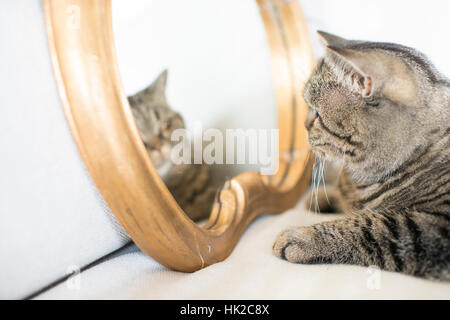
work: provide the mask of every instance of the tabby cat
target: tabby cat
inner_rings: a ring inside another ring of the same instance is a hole
[[[446,77],[439,73],[424,55],[411,48],[395,44],[346,40],[330,34],[319,32],[327,47],[326,53],[304,88],[304,96],[309,108],[306,124],[309,142],[316,156],[323,159],[344,160],[344,169],[335,188],[329,187],[318,194],[319,209],[347,213],[346,218],[304,227],[295,227],[284,231],[276,239],[273,248],[276,255],[291,262],[310,264],[319,263],[352,264],[366,266],[377,266],[383,270],[393,271],[430,279],[450,280],[450,84]]]
[[[171,142],[171,136],[174,130],[184,128],[184,122],[180,114],[171,109],[168,104],[165,94],[167,79],[167,70],[164,70],[150,86],[128,98],[136,123],[147,151],[159,174],[178,203],[188,216],[195,221],[207,217],[210,212],[217,188],[214,185],[210,167],[204,164],[185,164],[175,165],[171,160],[171,151],[176,142]]]

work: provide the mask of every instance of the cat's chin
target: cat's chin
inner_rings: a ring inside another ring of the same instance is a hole
[[[315,156],[318,158],[334,161],[340,159],[338,155],[334,154],[328,150],[322,150],[324,149],[320,146],[316,146],[312,145],[311,149]]]
[[[315,156],[317,157],[324,158],[326,157],[326,153],[318,148],[313,146],[312,145],[311,149]]]

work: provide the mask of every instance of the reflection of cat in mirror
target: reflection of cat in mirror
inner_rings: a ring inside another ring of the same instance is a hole
[[[198,220],[207,217],[210,212],[216,189],[212,182],[211,168],[205,164],[184,164],[176,165],[171,160],[171,151],[176,142],[171,142],[171,136],[174,130],[184,128],[184,123],[181,115],[170,108],[166,100],[165,91],[167,79],[167,70],[164,70],[150,86],[128,98],[135,120],[145,146],[152,161],[159,174],[180,206],[192,220]]]

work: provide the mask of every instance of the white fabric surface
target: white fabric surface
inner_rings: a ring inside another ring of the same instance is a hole
[[[193,273],[185,273],[170,271],[139,251],[128,252],[85,271],[80,274],[78,280],[72,279],[40,295],[36,299],[221,299],[414,299],[450,299],[450,284],[435,282],[389,272],[372,273],[373,269],[355,266],[333,265],[304,265],[292,264],[279,259],[272,255],[271,247],[276,235],[286,227],[297,225],[307,225],[337,217],[332,215],[318,215],[305,210],[302,201],[296,208],[278,216],[264,216],[257,219],[245,233],[230,256],[226,260]]]
[[[79,268],[120,247],[124,243],[106,205],[96,189],[84,167],[69,130],[58,96],[50,62],[41,0],[21,0],[17,1],[0,1],[0,190],[0,298],[22,298],[58,279],[74,268]]]

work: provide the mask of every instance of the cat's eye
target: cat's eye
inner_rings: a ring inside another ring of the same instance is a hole
[[[370,107],[377,107],[381,104],[380,103],[379,99],[376,98],[372,96],[371,96],[365,99],[365,101],[366,105]]]
[[[316,118],[317,118],[321,115],[320,114],[317,110],[315,113]]]
[[[172,119],[168,118],[170,119],[167,119],[165,125],[164,124],[164,129],[170,129],[172,125]]]

